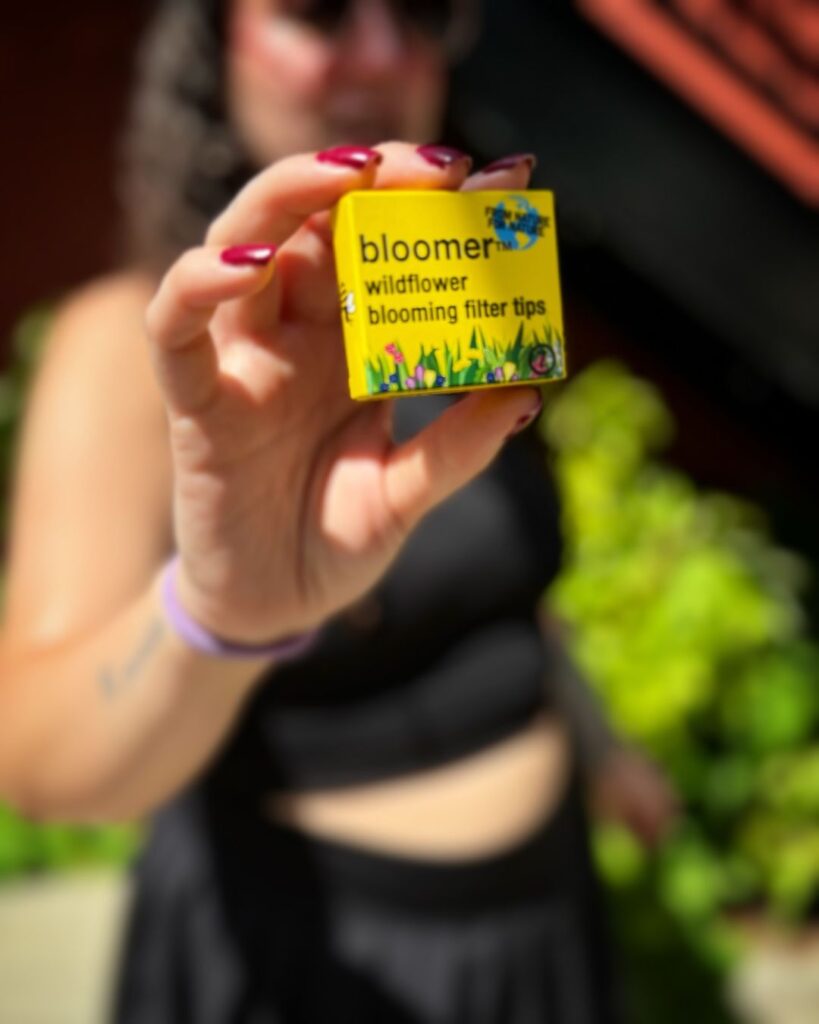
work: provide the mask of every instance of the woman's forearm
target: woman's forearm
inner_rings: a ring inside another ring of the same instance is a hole
[[[125,820],[141,816],[165,801],[202,770],[224,739],[269,661],[216,659],[187,648],[170,628],[162,611],[158,574],[140,595],[102,628],[54,648],[18,652],[9,638],[0,647],[0,797],[31,817],[84,821]]]

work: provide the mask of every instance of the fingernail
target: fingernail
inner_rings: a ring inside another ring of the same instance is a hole
[[[542,408],[542,396],[538,391],[536,405],[530,411],[519,418],[507,436],[507,439],[522,431],[536,419]]]
[[[378,165],[382,162],[383,156],[380,152],[365,146],[338,146],[317,153],[315,158],[321,162],[336,164],[360,170],[372,164]]]
[[[529,170],[532,171],[537,164],[537,160],[535,155],[531,153],[519,153],[505,156],[494,161],[482,168],[480,172],[484,174],[491,173],[502,170],[513,169],[524,163],[528,164]]]
[[[436,144],[426,144],[417,147],[417,151],[425,160],[439,168],[446,168],[460,161],[467,161],[468,169],[472,166],[473,161],[471,156],[455,148]]]
[[[260,267],[267,265],[275,254],[276,247],[271,245],[249,244],[228,247],[221,252],[222,261],[231,265],[244,266],[251,265]]]

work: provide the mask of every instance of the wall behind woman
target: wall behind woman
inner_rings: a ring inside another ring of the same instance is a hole
[[[0,294],[0,365],[6,365],[10,330],[22,312],[32,304],[110,268],[112,261],[116,208],[114,189],[115,138],[124,112],[135,43],[151,9],[148,0],[131,0],[126,4],[113,4],[108,0],[85,0],[77,4],[24,4],[14,0],[4,12],[0,46],[0,137],[4,143],[3,187],[0,191],[0,220],[6,245]]]
[[[477,49],[457,75],[458,113],[468,138],[479,137],[492,155],[531,148],[540,156],[534,183],[555,190],[570,372],[600,357],[615,356],[658,384],[680,427],[669,457],[704,486],[741,493],[768,511],[776,537],[819,566],[816,518],[819,513],[814,434],[819,402],[819,305],[815,299],[819,268],[819,133],[794,111],[807,110],[815,68],[800,51],[817,49],[807,33],[808,7],[800,3],[744,4],[720,0],[706,4],[668,4],[658,0],[485,0],[485,29]],[[781,140],[796,133],[801,132],[799,188],[792,167],[784,173]],[[751,39],[761,41],[782,60],[737,65]],[[819,625],[819,581],[810,598],[814,622]],[[667,52],[675,57],[676,79],[661,59]],[[704,61],[711,70],[709,79],[697,77]],[[723,102],[737,94],[744,102]]]

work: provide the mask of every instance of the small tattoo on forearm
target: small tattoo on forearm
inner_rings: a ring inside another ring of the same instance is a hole
[[[159,617],[150,623],[141,639],[120,670],[110,666],[103,666],[99,672],[98,679],[101,690],[107,697],[112,698],[120,694],[135,680],[158,645],[164,635],[165,627],[163,621]]]

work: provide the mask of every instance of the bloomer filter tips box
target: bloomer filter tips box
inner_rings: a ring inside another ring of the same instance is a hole
[[[547,382],[565,377],[563,327],[552,192],[542,190],[461,192],[372,190],[347,193],[336,206],[333,217],[334,244],[351,397],[363,399]]]

